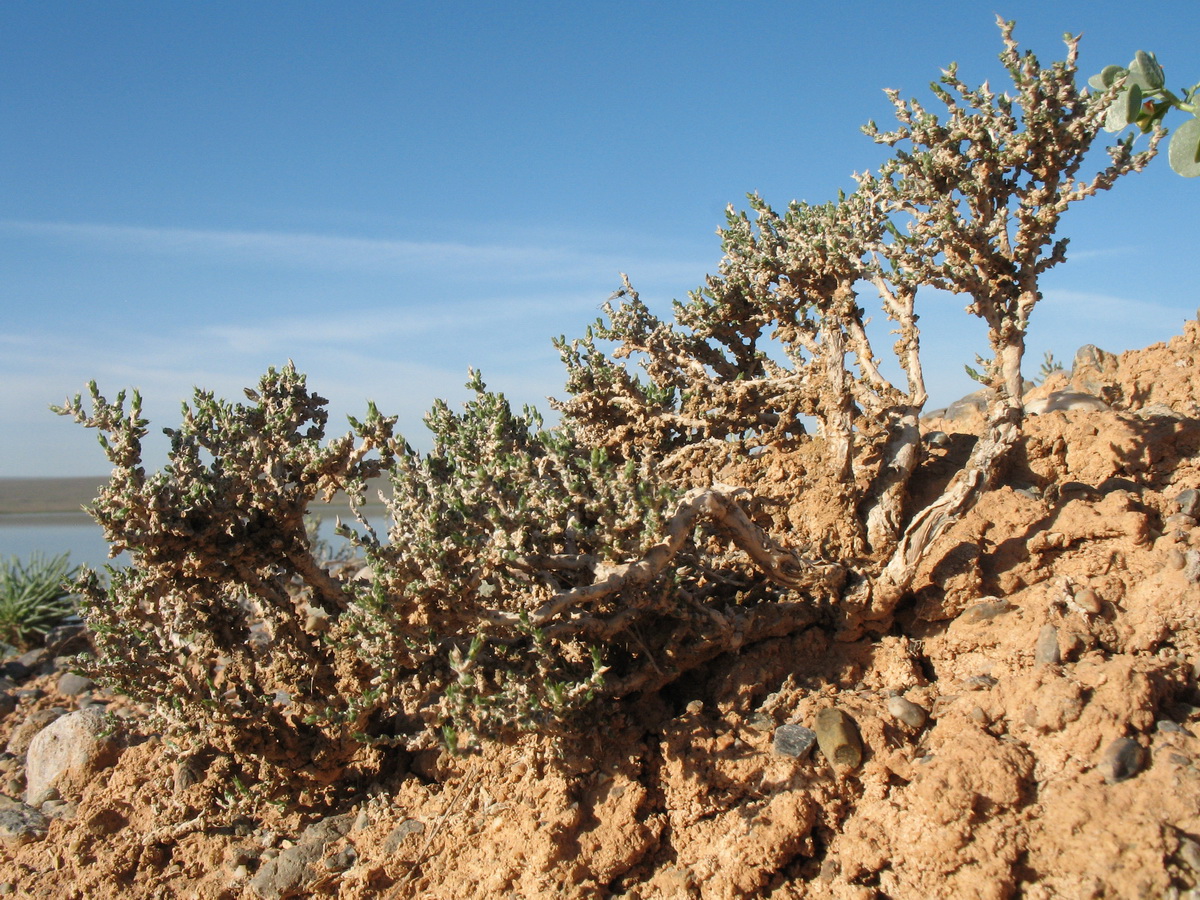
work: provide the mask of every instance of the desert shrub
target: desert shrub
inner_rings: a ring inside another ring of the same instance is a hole
[[[69,566],[69,554],[48,557],[34,552],[26,562],[15,556],[0,562],[0,642],[21,649],[26,649],[74,612],[74,604],[68,586],[78,572],[78,567]]]
[[[966,85],[952,67],[932,89],[941,114],[891,93],[898,120],[895,131],[866,130],[895,154],[878,172],[859,175],[856,191],[825,204],[792,203],[782,214],[754,195],[747,214],[729,210],[717,272],[665,321],[643,303],[628,279],[584,338],[557,342],[568,373],[559,426],[547,428],[532,408],[519,413],[472,372],[473,399],[459,413],[438,402],[427,418],[434,450],[416,454],[375,408],[344,437],[325,442],[325,405],[291,366],[267,373],[246,405],[231,405],[199,390],[172,439],[167,469],[148,477],[142,468],[140,398],[77,397],[59,410],[100,431],[115,473],[91,510],[117,550],[133,560],[104,590],[91,572],[82,581],[85,614],[98,636],[93,673],[155,706],[170,727],[243,761],[330,779],[363,748],[386,743],[417,747],[529,730],[570,733],[595,700],[658,688],[719,653],[824,621],[848,633],[885,626],[932,542],[995,482],[1020,434],[1023,344],[1043,272],[1065,259],[1066,240],[1053,238],[1065,208],[1145,166],[1156,152],[1160,129],[1140,154],[1118,141],[1099,170],[1082,175],[1122,81],[1092,93],[1076,85],[1076,39],[1063,60],[1045,68],[1013,41],[1011,23],[1000,23],[1013,96]],[[942,497],[913,509],[906,488],[923,454],[917,421],[926,398],[920,357],[917,297],[928,286],[962,294],[986,327],[993,354],[983,375],[993,392],[985,433]],[[388,473],[389,533],[380,537],[363,520],[344,531],[365,559],[359,575],[323,565],[304,526],[309,503],[343,489],[355,515],[367,478]],[[843,531],[814,549],[796,534],[779,510],[819,485]],[[899,383],[885,376],[868,335],[865,287],[895,327]]]

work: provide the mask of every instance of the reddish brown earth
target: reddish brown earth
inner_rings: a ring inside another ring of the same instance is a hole
[[[1181,337],[1074,372],[1074,385],[1105,397],[1110,411],[1055,411],[1028,419],[1026,444],[1002,484],[938,541],[889,634],[845,642],[821,628],[757,645],[708,665],[662,694],[627,701],[582,745],[562,750],[535,736],[459,758],[431,751],[385,773],[342,805],[341,831],[318,843],[299,896],[410,898],[536,897],[717,898],[984,898],[1187,897],[1200,880],[1200,586],[1200,527],[1176,502],[1184,489],[1200,489],[1200,324],[1190,323]],[[117,765],[93,776],[68,817],[53,819],[46,839],[0,849],[0,881],[20,896],[53,898],[253,898],[253,877],[299,842],[314,819],[264,806],[240,820],[220,809],[235,792],[220,760],[185,778],[164,739],[131,734]],[[834,769],[818,749],[802,761],[774,752],[773,731],[784,722],[812,726],[818,711],[833,705],[854,717],[866,749],[861,767]],[[972,440],[961,421],[929,423],[951,434],[949,446],[933,450],[921,476],[927,493],[937,489],[962,460]],[[75,705],[54,692],[55,676],[44,676],[45,697],[23,703],[0,724],[0,743],[36,708]],[[894,693],[932,713],[922,728],[901,722],[887,711]],[[1103,755],[1123,737],[1130,770],[1114,772]],[[792,521],[820,521],[820,508],[790,510]],[[1067,376],[1056,376],[1036,394],[1066,387]],[[10,759],[3,780],[20,776],[19,759]]]

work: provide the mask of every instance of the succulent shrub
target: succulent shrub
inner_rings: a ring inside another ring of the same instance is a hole
[[[19,649],[27,649],[74,611],[74,603],[67,584],[77,575],[78,567],[69,566],[69,554],[48,557],[34,552],[26,562],[15,556],[0,562],[0,642]]]
[[[267,372],[247,404],[231,405],[199,390],[171,438],[170,463],[153,476],[142,468],[140,398],[77,397],[58,410],[101,432],[114,475],[91,509],[117,552],[129,551],[133,563],[102,587],[93,572],[83,577],[84,612],[98,637],[94,674],[153,705],[176,733],[220,749],[265,777],[291,771],[329,780],[366,748],[394,743],[411,749],[521,731],[570,732],[599,700],[659,687],[718,654],[824,621],[848,633],[885,626],[934,540],[998,480],[1021,429],[1021,363],[1040,276],[1065,258],[1066,240],[1054,238],[1064,209],[1144,167],[1156,152],[1160,130],[1140,154],[1119,141],[1101,169],[1082,174],[1124,81],[1112,79],[1094,93],[1075,85],[1077,41],[1069,37],[1067,59],[1045,68],[1015,44],[1010,23],[1000,23],[1013,95],[967,86],[952,66],[933,90],[940,114],[891,93],[899,127],[866,131],[895,152],[879,172],[857,175],[857,189],[826,204],[791,203],[782,214],[754,195],[748,212],[728,211],[719,269],[665,320],[656,315],[625,279],[600,320],[579,340],[557,342],[568,373],[560,424],[548,429],[532,408],[519,413],[472,372],[473,398],[460,413],[439,402],[426,418],[435,442],[427,455],[415,452],[375,408],[345,436],[326,442],[324,402],[291,366]],[[984,375],[993,391],[987,427],[965,466],[933,503],[914,509],[907,488],[923,454],[917,421],[926,398],[920,355],[917,296],[930,286],[962,294],[986,326],[993,353]],[[363,558],[362,572],[325,564],[305,527],[309,504],[342,490],[359,525],[342,529]],[[900,379],[887,378],[869,334],[866,291],[893,325]],[[386,473],[389,528],[380,536],[358,512],[367,479]],[[819,504],[827,532],[788,517],[800,499]]]

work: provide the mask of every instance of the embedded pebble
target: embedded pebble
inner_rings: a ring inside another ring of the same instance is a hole
[[[986,675],[977,675],[965,679],[963,683],[964,687],[968,690],[986,690],[992,688],[998,683],[996,678]]]
[[[1196,873],[1200,873],[1200,844],[1188,837],[1181,837],[1179,850],[1177,852],[1177,857]]]
[[[57,690],[61,695],[74,697],[93,689],[95,683],[89,678],[69,671],[60,677],[57,684]]]
[[[1058,642],[1058,630],[1053,624],[1044,624],[1040,630],[1035,649],[1035,663],[1041,665],[1058,665],[1061,661],[1061,655]]]
[[[1114,740],[1103,752],[1096,769],[1104,776],[1106,783],[1112,784],[1133,777],[1144,767],[1146,753],[1143,747],[1133,738],[1124,737]]]
[[[1181,514],[1196,517],[1200,510],[1200,491],[1193,489],[1188,489],[1183,491],[1175,497],[1175,502],[1178,507]]]
[[[1189,734],[1180,724],[1168,719],[1163,719],[1156,722],[1156,728],[1158,732],[1171,733],[1178,733]]]
[[[928,712],[922,707],[898,694],[889,698],[887,702],[888,712],[897,719],[912,728],[919,729],[924,726],[928,718]]]
[[[1168,551],[1166,558],[1166,564],[1168,569],[1177,571],[1182,569],[1187,565],[1187,560],[1183,552],[1177,548],[1173,548]]]
[[[1092,615],[1099,614],[1103,608],[1101,599],[1093,589],[1085,587],[1075,592],[1073,596],[1073,600],[1076,605],[1085,612]]]
[[[944,431],[931,431],[926,434],[923,439],[928,446],[936,448],[946,448],[951,444],[949,436]]]
[[[48,832],[49,820],[38,810],[24,804],[17,804],[0,810],[0,843],[16,846],[44,838]]]
[[[974,623],[987,621],[1010,611],[1015,608],[1010,602],[996,598],[989,598],[974,604],[958,616],[956,621],[966,623]]]
[[[816,732],[806,727],[795,724],[784,724],[775,729],[773,740],[773,749],[777,753],[799,759],[803,759],[808,757],[818,737]]]
[[[827,708],[816,714],[815,729],[818,744],[822,753],[832,765],[856,768],[861,764],[863,756],[861,737],[854,721],[848,714],[838,708]]]

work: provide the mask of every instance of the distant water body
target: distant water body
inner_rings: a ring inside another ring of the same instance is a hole
[[[113,560],[108,557],[109,547],[99,526],[84,514],[77,513],[0,514],[0,560],[16,556],[26,561],[34,552],[50,557],[68,553],[71,565],[84,564],[99,570],[106,564],[123,565],[127,559],[125,553]],[[334,532],[336,524],[334,516],[320,519],[318,535],[335,547],[341,546],[342,540]],[[386,517],[369,515],[368,520],[381,536],[386,532]]]

